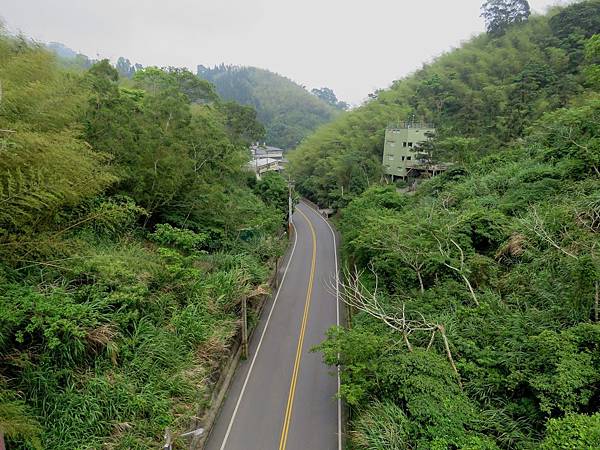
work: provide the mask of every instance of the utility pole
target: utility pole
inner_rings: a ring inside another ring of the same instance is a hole
[[[247,297],[243,295],[242,300],[242,354],[244,359],[248,359],[248,334],[247,311]]]
[[[293,207],[292,198],[292,190],[291,179],[289,175],[288,176],[288,236],[292,235],[291,234],[292,220]]]

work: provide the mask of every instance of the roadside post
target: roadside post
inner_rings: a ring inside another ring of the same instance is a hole
[[[242,354],[244,359],[248,359],[248,334],[247,311],[247,297],[243,295],[242,300]]]
[[[288,236],[291,236],[292,218],[293,209],[292,198],[292,189],[291,180],[288,179]]]

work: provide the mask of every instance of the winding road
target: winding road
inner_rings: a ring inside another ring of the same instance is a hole
[[[226,399],[205,448],[214,450],[341,450],[341,405],[335,394],[339,391],[339,378],[333,369],[323,364],[320,353],[309,351],[324,339],[327,329],[340,322],[340,308],[337,287],[337,245],[335,233],[323,217],[305,203],[299,203],[293,215],[294,234],[292,249],[283,265],[284,270],[279,289],[266,306],[259,324],[252,337],[249,358],[238,367]]]

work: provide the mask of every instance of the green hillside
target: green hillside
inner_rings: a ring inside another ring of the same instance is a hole
[[[283,243],[277,237],[283,229],[287,194],[283,178],[263,185],[245,172],[248,143],[265,133],[251,108],[219,100],[209,84],[185,70],[140,69],[124,88],[116,71],[105,59],[85,71],[64,71],[57,59],[42,47],[0,33],[0,75],[2,94],[0,101],[0,431],[9,449],[145,449],[157,447],[167,427],[176,432],[184,431],[209,400],[216,373],[239,327],[239,299],[258,288],[260,293]],[[272,193],[278,185],[283,199]]]
[[[320,348],[327,363],[341,366],[342,395],[351,408],[349,449],[600,449],[600,68],[600,1],[578,3],[510,26],[500,33],[479,36],[377,95],[376,99],[327,126],[305,141],[292,155],[294,177],[301,192],[319,202],[340,207],[338,222],[342,237],[345,274],[344,297],[353,313],[348,329],[333,329]],[[436,124],[439,133],[431,145],[438,159],[455,163],[445,174],[422,182],[411,196],[381,182],[382,137],[387,123],[406,119],[413,115]]]
[[[590,87],[584,80],[584,45],[587,39],[599,31],[598,2],[587,2],[561,11],[555,10],[546,16],[532,16],[527,23],[510,28],[507,33],[499,37],[483,34],[428,64],[411,76],[394,82],[391,88],[377,92],[374,99],[323,127],[304,142],[291,157],[297,181],[303,194],[323,203],[343,206],[354,196],[381,179],[381,159],[385,129],[388,124],[401,122],[414,116],[420,121],[434,123],[437,129],[436,155],[439,159],[469,162],[502,149],[521,136],[526,128],[546,112],[568,105]]]
[[[213,68],[198,66],[198,75],[214,84],[218,93],[223,98],[254,107],[258,113],[258,118],[265,126],[267,132],[266,137],[267,143],[286,149],[294,148],[302,139],[310,134],[321,125],[330,121],[339,113],[337,109],[289,79],[270,71],[253,67],[244,67],[220,65]]]

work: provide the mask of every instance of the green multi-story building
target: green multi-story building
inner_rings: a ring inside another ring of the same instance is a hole
[[[428,140],[430,135],[435,134],[435,129],[432,125],[417,123],[407,123],[402,126],[396,125],[388,126],[386,130],[383,157],[384,174],[392,176],[392,180],[396,177],[406,178],[412,168],[422,165],[424,161],[420,161],[416,152],[419,144]]]

